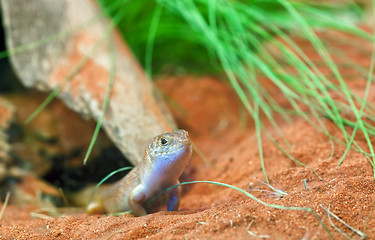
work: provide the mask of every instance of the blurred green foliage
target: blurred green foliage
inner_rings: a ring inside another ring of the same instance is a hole
[[[150,39],[150,29],[154,21],[157,21],[157,29],[153,38],[152,61],[152,74],[166,73],[175,74],[194,74],[199,73],[210,74],[214,74],[222,72],[216,56],[205,44],[201,33],[196,32],[183,17],[180,11],[184,11],[184,9],[175,10],[168,8],[168,1],[146,0],[139,0],[135,1],[123,0],[98,0],[104,9],[112,6],[116,6],[106,13],[112,17],[119,11],[125,12],[124,16],[118,24],[118,28],[141,65],[145,67],[145,61],[147,48],[147,44]],[[270,0],[249,0],[233,1],[199,0],[194,2],[202,17],[209,22],[209,13],[216,4],[228,2],[234,2],[244,8],[248,8],[261,14],[273,24],[280,26],[286,31],[295,30],[296,26],[295,20],[278,1]],[[357,5],[350,1],[346,1],[338,7],[336,5],[322,4],[315,4],[310,1],[300,1],[293,4],[301,10],[309,10],[304,13],[307,21],[321,27],[327,27],[327,25],[332,25],[332,17],[325,19],[321,16],[334,15],[346,15],[352,18],[359,18],[363,13],[362,9]],[[260,36],[256,31],[255,27],[260,26],[267,29],[268,22],[262,23],[253,19],[249,19],[248,23],[253,24],[248,29],[250,33],[258,37],[263,41],[271,40]],[[224,19],[217,18],[217,24],[225,24]],[[161,12],[159,17],[155,19],[155,14],[159,7]]]

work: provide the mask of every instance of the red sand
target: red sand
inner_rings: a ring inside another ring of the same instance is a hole
[[[30,218],[30,212],[38,208],[31,206],[25,207],[7,206],[0,228],[1,239],[138,239],[142,238],[165,239],[254,239],[250,234],[269,235],[271,239],[329,239],[328,233],[315,216],[319,217],[335,239],[344,239],[332,226],[323,207],[327,208],[349,225],[367,234],[368,239],[375,239],[375,189],[373,171],[365,156],[351,150],[341,166],[336,166],[345,149],[342,145],[335,143],[333,150],[330,139],[296,116],[291,124],[281,123],[281,128],[291,145],[290,152],[294,157],[308,166],[308,168],[298,165],[284,155],[265,137],[263,148],[267,173],[272,186],[281,189],[287,193],[283,198],[268,192],[253,190],[249,192],[266,203],[287,206],[311,208],[315,213],[304,211],[282,210],[264,206],[234,190],[208,184],[199,184],[189,187],[182,198],[180,210],[176,212],[160,212],[137,218],[127,215],[118,217],[108,216],[89,216],[85,214],[75,214],[53,219]],[[175,78],[157,82],[159,86],[171,99],[170,104],[180,127],[188,130],[193,141],[207,158],[205,163],[195,152],[187,176],[196,180],[210,180],[231,184],[246,190],[253,189],[270,190],[256,179],[264,181],[259,158],[258,148],[251,121],[247,118],[242,119],[238,116],[244,115],[236,96],[223,82],[210,78]],[[361,238],[334,218],[332,222],[345,233],[356,240]],[[339,131],[326,119],[327,127],[333,135],[340,137]],[[281,138],[271,131],[279,143],[285,147]],[[309,169],[313,169],[323,178],[321,180]],[[363,139],[358,136],[358,142],[365,147]],[[241,122],[247,122],[247,127],[241,127]],[[306,179],[307,191],[303,186]],[[370,99],[374,100],[374,90]]]

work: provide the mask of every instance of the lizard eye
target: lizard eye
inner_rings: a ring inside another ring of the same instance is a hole
[[[161,145],[165,146],[170,142],[168,140],[162,137],[161,139],[160,137],[160,141]]]

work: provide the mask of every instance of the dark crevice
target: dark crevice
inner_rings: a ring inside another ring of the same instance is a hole
[[[24,88],[20,82],[12,68],[8,58],[7,57],[5,58],[0,58],[0,93],[10,93],[15,92],[21,90],[25,89]],[[6,51],[5,36],[4,27],[3,29],[2,15],[0,10],[0,52],[2,52]]]

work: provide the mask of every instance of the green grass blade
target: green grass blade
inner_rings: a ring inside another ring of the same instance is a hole
[[[119,169],[118,169],[114,171],[109,174],[98,183],[95,186],[88,201],[88,204],[92,202],[94,196],[97,189],[106,181],[114,175],[120,172],[121,172],[133,169],[133,167],[124,167]]]
[[[299,211],[305,211],[310,213],[318,220],[321,225],[326,231],[332,240],[334,238],[333,237],[327,227],[323,222],[322,220],[313,209],[306,207],[297,207],[293,206],[289,207],[275,204],[270,204],[263,201],[257,198],[253,195],[246,191],[242,189],[232,185],[224,183],[212,181],[191,181],[189,182],[183,182],[179,184],[170,187],[164,190],[163,190],[148,202],[148,204],[154,201],[166,192],[180,186],[199,183],[206,183],[215,185],[222,186],[233,189],[240,192],[248,197],[253,200],[267,207],[284,210]]]
[[[110,45],[110,50],[109,54],[110,58],[110,64],[109,77],[107,89],[104,98],[100,116],[98,118],[97,122],[92,139],[89,146],[83,161],[83,163],[85,166],[96,141],[98,135],[101,128],[105,113],[110,101],[110,96],[112,92],[114,82],[115,78],[115,59],[114,44],[113,39],[110,40],[112,40],[109,45]]]
[[[59,86],[56,87],[49,95],[38,107],[25,121],[24,123],[27,124],[31,122],[58,94],[60,91],[65,85],[68,82],[73,78],[92,57],[104,43],[107,39],[108,38],[108,34],[106,34],[102,39],[98,41],[86,56],[80,60],[78,64],[73,68]],[[108,29],[112,31],[112,28]]]

